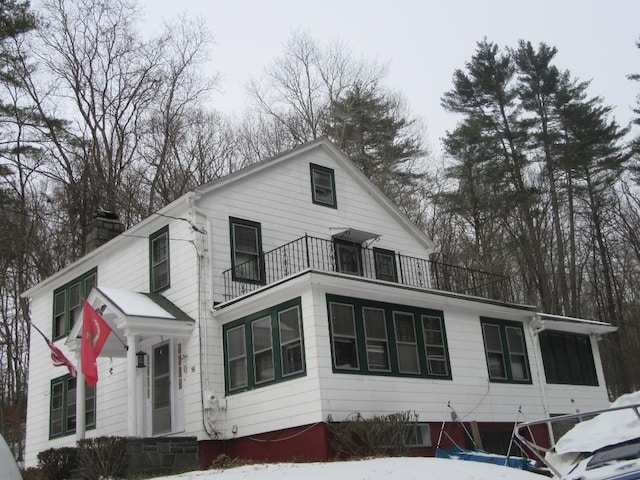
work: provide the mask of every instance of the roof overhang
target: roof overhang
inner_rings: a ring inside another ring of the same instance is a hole
[[[544,314],[540,313],[537,317],[534,327],[539,331],[548,330],[556,330],[574,333],[601,335],[616,332],[619,328],[607,322],[603,322],[549,314]]]
[[[164,297],[158,294],[149,294],[114,288],[94,287],[88,295],[87,300],[100,314],[112,330],[101,352],[101,356],[116,357],[126,357],[126,336],[133,335],[142,338],[153,336],[160,336],[172,338],[185,338],[191,335],[195,321]],[[66,344],[73,350],[79,348],[81,335],[82,321],[77,321],[69,334]]]

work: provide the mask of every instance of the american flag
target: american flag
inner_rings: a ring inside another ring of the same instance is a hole
[[[64,355],[62,351],[52,343],[49,339],[36,325],[32,324],[32,326],[43,338],[47,344],[51,352],[51,357],[53,365],[57,367],[60,366],[66,366],[72,376],[76,378],[77,372],[75,367],[68,358]]]
[[[48,345],[51,351],[51,357],[53,365],[57,367],[60,366],[66,366],[73,377],[76,377],[77,373],[75,366],[71,362],[62,352],[61,350],[52,343],[48,341]]]

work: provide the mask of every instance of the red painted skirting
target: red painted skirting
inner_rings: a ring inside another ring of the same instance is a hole
[[[259,462],[302,462],[331,460],[334,456],[331,447],[328,429],[324,423],[319,423],[226,440],[203,440],[198,443],[198,456],[201,468],[209,468],[220,455],[224,454],[231,459],[237,458]],[[470,446],[464,429],[460,423],[448,423],[444,429],[445,435],[440,436],[441,423],[430,423],[432,447],[411,448],[408,453],[409,456],[434,456],[439,438],[442,449],[456,445],[464,447]],[[491,432],[503,432],[509,436],[513,428],[513,423],[479,423],[480,431]],[[538,426],[533,433],[538,443],[544,444],[549,437],[545,426]],[[467,431],[471,430],[467,424]]]

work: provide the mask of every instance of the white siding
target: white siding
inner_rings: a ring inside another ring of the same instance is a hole
[[[261,223],[263,250],[267,252],[305,235],[331,240],[331,235],[350,227],[378,234],[380,238],[373,246],[396,251],[405,255],[427,258],[427,252],[423,244],[400,223],[396,214],[377,202],[343,166],[323,150],[315,149],[300,158],[293,158],[260,172],[258,178],[243,178],[231,185],[222,187],[200,198],[198,205],[209,216],[216,234],[213,239],[212,259],[215,280],[214,291],[214,300],[221,301],[223,292],[221,272],[230,268],[230,249],[229,216]],[[311,195],[310,170],[311,163],[334,169],[338,209],[313,204]]]
[[[226,400],[227,410],[219,412],[220,432],[223,438],[233,438],[232,427],[237,426],[237,437],[327,420],[329,415],[334,420],[343,420],[359,413],[366,417],[410,410],[417,413],[421,421],[440,422],[451,419],[451,407],[464,421],[495,422],[510,422],[540,419],[554,412],[558,404],[575,405],[571,411],[606,407],[606,396],[602,387],[549,386],[544,383],[544,372],[538,371],[537,349],[529,324],[533,313],[525,309],[510,308],[452,299],[433,294],[317,274],[306,274],[286,285],[275,288],[269,293],[257,294],[219,312],[216,317],[224,324],[277,304],[301,294],[302,299],[307,372],[305,377],[231,395]],[[326,293],[443,311],[452,373],[452,380],[333,373],[326,298]],[[521,322],[524,329],[532,381],[530,385],[489,382],[480,322],[481,316]],[[550,409],[544,408],[548,397]]]
[[[89,261],[81,262],[55,279],[50,288],[41,290],[32,298],[31,309],[33,322],[51,339],[51,332],[53,305],[53,291],[97,266],[98,276],[98,287],[112,287],[142,292],[149,292],[149,235],[169,224],[171,287],[162,293],[193,318],[198,321],[197,255],[191,240],[194,234],[187,222],[160,217],[144,230],[132,236],[124,235],[112,241],[113,248],[103,249]],[[75,435],[49,440],[50,389],[51,380],[67,374],[66,368],[52,366],[48,348],[37,332],[33,331],[30,352],[27,432],[25,461],[27,465],[35,465],[37,453],[48,448],[75,445]],[[96,408],[96,429],[86,431],[87,437],[107,435],[127,435],[127,386],[125,358],[100,358],[98,362],[99,380],[97,385]],[[195,367],[194,372],[189,368],[184,377],[187,388],[185,398],[186,425],[193,431],[200,432],[202,424],[199,379],[199,362],[197,325],[191,339],[183,339],[183,349],[189,360]],[[77,364],[74,353],[69,351],[62,339],[55,342],[73,363]]]
[[[314,314],[315,310],[308,286],[303,283],[294,281],[284,289],[279,289],[265,296],[259,295],[254,298],[227,308],[217,314],[216,319],[222,325],[281,303],[300,297],[303,334],[305,350],[306,376],[304,376],[248,391],[231,395],[226,398],[226,410],[217,410],[217,426],[222,438],[232,438],[236,436],[243,436],[318,422],[322,421],[322,415],[318,377],[317,356],[318,329],[317,318]],[[223,372],[221,368],[220,373],[222,380],[219,393],[224,394]],[[233,434],[234,426],[237,433]]]

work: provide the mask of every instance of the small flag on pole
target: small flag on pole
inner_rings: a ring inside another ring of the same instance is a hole
[[[98,380],[97,359],[111,331],[110,327],[85,298],[83,305],[83,318],[81,348],[81,357],[82,373],[84,374],[86,383],[90,387],[95,385]]]
[[[60,366],[66,366],[72,376],[76,378],[77,372],[75,367],[72,363],[63,353],[59,348],[55,346],[43,332],[36,326],[32,324],[34,328],[43,338],[47,344],[51,352],[51,357],[53,365],[57,367]]]

